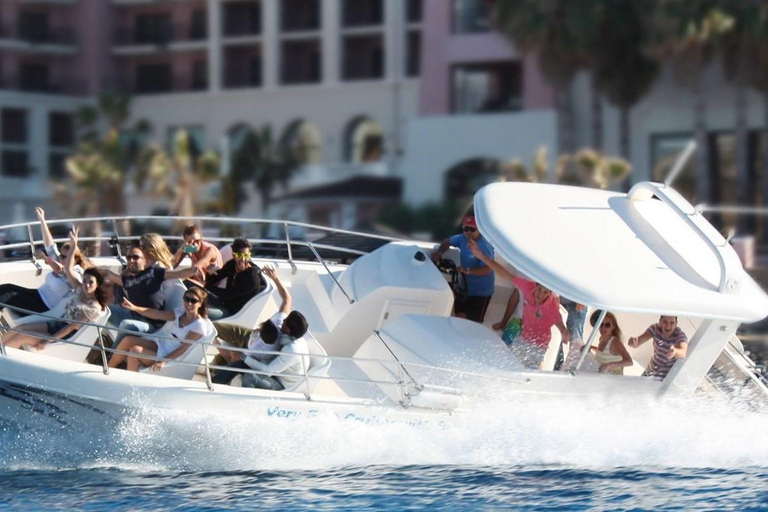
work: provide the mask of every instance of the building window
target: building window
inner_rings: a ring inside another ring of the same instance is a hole
[[[19,35],[22,40],[34,43],[44,43],[50,41],[50,37],[48,17],[47,13],[43,12],[37,12],[21,11],[19,19]]]
[[[284,84],[298,84],[319,83],[321,80],[321,56],[319,40],[313,39],[312,40],[292,41],[284,41],[282,44],[281,67],[281,82]]]
[[[57,147],[70,147],[74,146],[75,140],[75,128],[73,115],[69,113],[54,112],[49,113],[49,145]]]
[[[406,21],[409,23],[421,23],[423,16],[423,0],[407,0],[406,15]]]
[[[310,31],[320,29],[321,23],[320,0],[281,0],[281,27],[284,32],[301,31]]]
[[[522,110],[522,67],[520,63],[510,62],[455,67],[453,71],[453,113],[489,113]]]
[[[342,0],[342,27],[351,27],[381,25],[383,22],[383,0]]]
[[[22,109],[8,108],[4,108],[0,114],[2,126],[2,142],[14,144],[26,144],[28,141],[28,112]]]
[[[28,161],[28,152],[24,150],[6,150],[8,149],[2,151],[2,156],[1,160],[2,166],[2,175],[8,177],[19,177],[21,178],[29,176],[30,172]]]
[[[384,147],[384,142],[383,131],[380,125],[374,121],[366,117],[361,117],[355,119],[348,124],[344,134],[344,161],[352,163],[368,163],[379,162],[382,158]]]
[[[248,35],[259,35],[261,32],[262,19],[261,21],[261,2],[257,1],[237,1],[223,4],[224,8],[223,16],[224,18],[224,35],[230,37]]]
[[[300,164],[315,164],[320,162],[322,154],[322,141],[319,129],[313,124],[307,121],[303,121],[299,120],[289,124],[281,138],[281,146],[286,149],[291,151]]]
[[[262,65],[261,48],[258,44],[254,46],[234,46],[226,47],[224,56],[225,60],[225,65],[224,86],[228,88],[249,87],[260,87],[262,84]]]
[[[191,90],[198,91],[206,90],[208,86],[208,71],[207,62],[204,60],[200,60],[193,62],[192,67]]]
[[[445,192],[447,200],[465,204],[471,201],[475,193],[484,186],[497,180],[502,173],[500,162],[498,160],[487,158],[477,158],[464,161],[454,166],[446,172],[446,187]]]
[[[684,133],[651,135],[651,144],[652,180],[659,182],[663,182],[669,174],[677,159],[691,139],[693,135]],[[695,201],[696,191],[696,182],[695,159],[690,157],[675,181],[674,188],[690,201]]]
[[[204,9],[195,9],[192,14],[191,23],[189,33],[189,39],[196,41],[207,39],[207,24],[208,20],[207,11]]]
[[[344,55],[343,64],[343,80],[371,79],[378,79],[383,77],[384,73],[384,60],[383,39],[383,35],[362,35],[360,36],[348,36],[344,37],[343,48]]]
[[[69,157],[69,153],[55,152],[51,152],[49,156],[49,163],[48,174],[49,178],[58,181],[62,180],[66,175],[66,161]]]
[[[136,93],[153,93],[168,92],[172,90],[172,79],[171,68],[169,64],[147,64],[137,66],[136,71]]]
[[[173,40],[171,15],[168,13],[162,13],[158,14],[148,14],[136,16],[134,30],[134,42],[138,44],[166,44]]]
[[[19,65],[20,75],[20,83],[22,91],[39,92],[46,92],[50,91],[49,70],[49,66],[43,64],[26,62]]]
[[[492,15],[494,0],[452,0],[452,25],[453,33],[458,34],[489,32],[492,27]]]
[[[406,44],[407,48],[406,59],[406,76],[411,77],[419,76],[420,72],[421,44],[421,33],[417,30],[412,30],[407,33],[407,39]]]

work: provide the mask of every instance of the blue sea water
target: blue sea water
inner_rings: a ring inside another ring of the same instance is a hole
[[[86,430],[28,430],[9,424],[0,427],[0,510],[535,510],[768,509],[768,416],[730,405],[699,401],[651,402],[592,400],[584,401],[507,398],[489,403],[477,403],[439,427],[428,428],[399,425],[365,425],[337,419],[297,420],[251,417],[245,411],[196,414],[143,410],[118,425],[95,425]]]

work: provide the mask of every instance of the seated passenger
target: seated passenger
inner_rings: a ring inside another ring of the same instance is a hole
[[[158,233],[148,233],[141,236],[139,246],[143,253],[146,259],[146,267],[158,266],[162,268],[169,269],[173,268],[173,259],[174,257],[163,238]]]
[[[125,336],[117,346],[116,350],[130,352],[131,356],[115,352],[109,360],[109,367],[115,368],[120,366],[125,360],[127,369],[131,371],[137,371],[142,367],[151,367],[153,371],[157,371],[165,367],[165,361],[156,361],[147,357],[156,357],[162,359],[176,359],[185,353],[191,342],[198,340],[211,334],[212,330],[211,324],[207,319],[206,301],[207,293],[199,287],[193,287],[184,293],[184,307],[171,311],[147,308],[134,305],[126,299],[123,302],[123,307],[129,310],[134,311],[148,318],[173,322],[173,327],[168,337],[154,337]]]
[[[597,346],[592,346],[590,349],[594,355],[599,365],[598,373],[608,373],[612,374],[623,375],[623,368],[632,366],[633,362],[631,357],[621,340],[622,336],[621,330],[613,313],[607,312],[599,328],[600,337]]]
[[[37,257],[44,260],[51,268],[51,272],[46,274],[44,284],[37,288],[27,288],[11,283],[0,284],[0,303],[5,304],[15,310],[16,308],[41,313],[52,309],[64,298],[71,294],[73,289],[64,271],[64,267],[62,263],[68,256],[71,246],[68,241],[63,244],[60,252],[46,223],[44,210],[38,206],[35,210],[40,223],[45,252],[38,251]],[[92,266],[79,250],[75,248],[75,259],[74,276],[78,284],[81,282],[84,269]],[[22,311],[16,311],[21,317],[29,314]]]
[[[173,256],[172,266],[175,270],[187,255],[192,262],[193,266],[201,268],[203,275],[203,279],[190,278],[191,283],[204,287],[205,281],[205,276],[209,272],[221,269],[223,265],[222,257],[218,248],[214,245],[203,240],[200,228],[196,225],[188,225],[182,232],[183,241],[182,245]],[[189,284],[185,283],[189,288]]]
[[[468,245],[473,254],[498,274],[511,280],[519,290],[523,300],[522,324],[517,332],[506,333],[504,340],[523,365],[530,368],[540,369],[545,354],[551,339],[551,329],[553,325],[560,331],[563,343],[568,343],[570,335],[564,324],[560,314],[558,297],[547,288],[542,285],[517,276],[484,254],[474,242],[470,241]]]
[[[214,343],[221,341],[223,345],[219,350],[220,355],[215,358],[212,364],[219,367],[225,359],[228,368],[237,369],[248,368],[243,358],[249,356],[263,363],[269,363],[278,356],[277,352],[281,349],[281,345],[276,342],[285,319],[291,311],[292,303],[292,297],[282,284],[274,268],[267,266],[262,270],[266,276],[273,280],[282,299],[279,311],[268,320],[261,323],[257,329],[250,329],[236,325],[215,321],[214,326],[218,332],[217,339]],[[220,384],[229,384],[239,372],[226,370],[219,370],[212,379],[213,383]],[[226,350],[225,346],[231,346],[248,349],[248,352]],[[276,352],[270,354],[265,352]]]
[[[209,300],[210,319],[215,320],[235,314],[252,298],[264,288],[260,268],[251,262],[251,245],[245,238],[236,238],[232,245],[232,251],[233,259],[229,261],[218,271],[209,271],[206,281],[206,289],[211,296]],[[222,288],[217,285],[226,278],[226,285]]]
[[[638,347],[653,337],[653,356],[643,375],[664,378],[671,369],[677,359],[686,357],[688,344],[687,336],[677,325],[678,321],[677,316],[665,316],[661,315],[658,323],[652,325],[640,336],[629,338],[628,343],[630,347]]]
[[[264,363],[247,355],[244,360],[245,364],[252,369],[263,373],[245,373],[242,378],[242,386],[273,390],[281,390],[291,386],[303,380],[310,363],[308,346],[303,336],[307,333],[308,326],[305,317],[297,311],[292,311],[284,320],[278,342],[282,346],[279,355],[269,363]]]
[[[47,335],[58,340],[69,338],[82,326],[78,323],[69,323],[70,321],[87,322],[94,322],[104,313],[110,300],[109,289],[104,275],[96,269],[92,267],[85,270],[82,277],[82,283],[78,282],[75,270],[75,251],[70,249],[64,268],[71,287],[76,291],[69,297],[64,299],[66,303],[61,318],[25,324],[18,327],[25,332],[13,331],[6,331],[2,337],[2,342],[6,347],[18,348],[22,346],[30,346],[42,350],[50,340],[43,338]],[[77,248],[77,228],[73,228],[70,234],[70,247]],[[37,336],[33,333],[38,333],[43,336]]]

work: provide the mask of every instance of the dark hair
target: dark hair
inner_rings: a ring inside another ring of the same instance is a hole
[[[83,276],[91,276],[97,281],[97,287],[94,293],[94,297],[103,309],[105,309],[111,301],[112,297],[112,287],[108,285],[104,275],[101,271],[94,267],[90,267],[83,272]]]
[[[208,292],[202,288],[198,286],[193,286],[185,291],[184,296],[192,295],[199,299],[200,303],[200,306],[198,311],[201,317],[207,318],[208,314],[207,307],[207,302]]]
[[[304,315],[297,311],[292,311],[286,318],[283,325],[287,328],[287,333],[296,338],[304,336],[308,329],[308,324]]]
[[[266,320],[268,321],[263,322],[259,328],[259,331],[262,341],[267,344],[274,344],[277,340],[279,336],[279,331],[276,325],[270,320]]]
[[[247,249],[249,251],[251,250],[251,246],[250,242],[246,239],[242,237],[238,237],[234,239],[234,240],[231,246],[233,253],[238,253],[243,252]]]
[[[196,225],[192,224],[185,227],[182,233],[182,237],[186,237],[197,233],[202,235],[200,228]]]

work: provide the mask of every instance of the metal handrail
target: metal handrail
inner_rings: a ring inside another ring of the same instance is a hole
[[[308,243],[308,247],[318,261],[322,264],[326,271],[331,277],[335,283],[339,288],[345,296],[349,302],[349,304],[353,304],[355,302],[346,291],[340,283],[334,274],[332,273],[323,259],[314,247],[314,246],[311,242]]]

